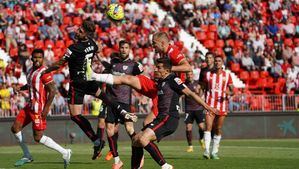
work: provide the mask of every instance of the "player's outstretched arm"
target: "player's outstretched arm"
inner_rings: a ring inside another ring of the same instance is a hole
[[[218,111],[214,108],[210,107],[206,102],[195,93],[190,90],[190,89],[186,87],[186,88],[181,91],[185,94],[185,95],[194,99],[197,103],[201,105],[209,112],[214,114],[218,114]]]
[[[188,72],[192,71],[192,67],[191,66],[187,60],[186,58],[182,60],[181,60],[177,66],[174,66],[173,64],[171,71],[176,72]]]
[[[61,59],[52,65],[47,69],[42,73],[45,74],[46,74],[58,69],[66,64],[67,60],[63,57]]]
[[[93,80],[105,83],[111,85],[127,85],[135,89],[136,90],[141,90],[141,85],[139,81],[138,77],[130,75],[116,76],[115,76],[111,74],[93,74],[92,76],[92,80]]]

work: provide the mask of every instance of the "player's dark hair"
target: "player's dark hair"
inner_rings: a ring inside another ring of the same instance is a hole
[[[82,24],[82,27],[89,37],[93,37],[94,34],[96,29],[94,22],[90,20],[84,20]]]
[[[131,43],[128,41],[124,40],[120,40],[119,43],[119,47],[123,46],[125,44],[129,44],[127,45],[131,46]]]
[[[223,57],[221,55],[217,55],[213,58],[215,59],[219,57],[220,58],[223,60]]]
[[[44,58],[44,53],[43,49],[37,48],[33,50],[31,55],[33,56],[33,55],[37,53],[41,53]]]
[[[171,70],[172,66],[172,63],[170,59],[166,58],[159,58],[157,59],[156,60],[156,64],[162,63],[165,70],[166,69]]]
[[[208,52],[204,55],[206,56],[211,55],[214,57],[215,57],[215,54],[212,52]]]

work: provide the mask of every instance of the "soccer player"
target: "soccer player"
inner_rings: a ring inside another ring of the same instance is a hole
[[[185,119],[186,129],[186,136],[189,148],[185,151],[189,152],[193,152],[192,139],[192,128],[194,120],[195,120],[198,126],[199,130],[199,142],[202,148],[204,149],[204,143],[203,139],[204,131],[205,123],[204,125],[205,118],[204,111],[203,113],[204,108],[200,105],[196,103],[193,99],[186,97],[185,100],[185,109],[186,115]],[[187,75],[185,83],[188,88],[192,91],[196,93],[197,95],[202,96],[203,94],[200,89],[200,84],[199,86],[198,82],[193,79],[193,72],[188,72]]]
[[[114,158],[114,163],[112,168],[122,168],[123,164],[118,155],[117,145],[118,131],[119,123],[124,124],[126,130],[130,138],[134,132],[134,128],[132,120],[127,120],[118,114],[115,109],[107,105],[107,115],[106,120],[107,134],[110,150]],[[112,74],[117,76],[128,75],[138,75],[143,72],[143,68],[141,64],[134,61],[129,58],[131,48],[129,42],[122,39],[119,43],[119,53],[117,53],[115,57],[113,57],[111,61],[110,68],[108,68]],[[112,85],[114,86],[108,85],[110,86],[106,86],[106,91],[107,95],[111,97],[115,102],[120,105],[128,112],[130,112],[131,102],[131,94],[132,90],[129,86],[125,85]]]
[[[156,140],[160,141],[162,138],[171,134],[175,131],[178,125],[179,117],[178,110],[179,112],[179,98],[181,94],[184,94],[195,99],[197,103],[201,104],[208,110],[212,113],[216,113],[215,109],[214,109],[209,106],[197,95],[189,89],[186,86],[175,74],[170,73],[172,68],[171,61],[167,58],[161,58],[157,60],[155,72],[155,78],[159,79],[157,86],[154,81],[141,75],[137,77],[128,76],[117,77],[119,76],[104,75],[98,76],[97,80],[104,82],[108,84],[115,84],[124,83],[137,87],[140,91],[141,85],[148,94],[153,96],[158,94],[158,116],[152,122],[145,126],[142,132],[137,134],[133,139],[133,146],[144,147],[151,155],[154,159],[163,169],[168,168],[173,168],[172,166],[166,163],[157,146],[152,142]],[[130,77],[132,79],[139,78],[139,83],[133,80],[130,81]],[[132,168],[136,168],[133,165]]]
[[[47,147],[57,151],[62,154],[63,159],[65,168],[69,164],[71,156],[71,149],[65,149],[59,145],[53,140],[49,137],[44,135],[44,131],[46,128],[46,117],[49,112],[54,98],[57,90],[56,89],[52,74],[41,74],[47,68],[43,66],[44,56],[44,51],[41,49],[33,49],[32,55],[33,67],[29,71],[27,75],[27,80],[28,84],[22,87],[21,86],[21,90],[29,90],[30,102],[20,111],[15,120],[11,128],[12,133],[13,132],[23,151],[24,155],[22,158],[15,163],[15,166],[21,166],[25,164],[34,161],[24,141],[21,130],[31,122],[32,122],[32,126],[34,138],[35,141],[45,145]]]
[[[204,132],[205,150],[203,156],[207,159],[219,159],[218,154],[218,150],[221,138],[222,130],[221,132],[222,125],[223,127],[224,120],[227,114],[228,105],[227,103],[228,97],[233,96],[233,87],[232,78],[229,72],[225,71],[222,67],[224,62],[221,56],[215,56],[215,70],[206,73],[205,80],[204,78],[207,88],[206,97],[206,101],[208,105],[218,110],[220,113],[216,115],[209,112],[206,116],[206,131]],[[210,153],[211,131],[214,125],[215,134],[213,138],[213,143],[211,155]]]
[[[165,32],[158,32],[153,35],[152,44],[156,52],[158,52],[162,58],[165,57],[170,59],[172,63],[172,72],[179,72],[180,75],[179,75],[182,80],[185,80],[185,74],[181,72],[187,72],[192,71],[192,67],[191,66],[185,57],[175,45],[171,45],[170,43],[170,39],[167,33]]]
[[[90,123],[81,113],[85,94],[92,95],[102,100],[105,104],[109,105],[123,115],[128,118],[137,117],[133,115],[132,116],[119,105],[114,102],[101,91],[101,84],[97,82],[93,81],[87,81],[90,77],[91,68],[91,64],[93,57],[97,57],[98,47],[92,37],[95,32],[95,25],[92,21],[84,20],[82,24],[76,32],[76,42],[68,47],[66,52],[60,60],[43,72],[48,73],[54,70],[56,70],[68,63],[70,74],[70,88],[68,94],[68,102],[70,110],[71,115],[71,119],[78,125],[94,144],[94,153],[92,159],[95,160],[99,156],[104,145],[104,142],[101,141],[95,133]]]

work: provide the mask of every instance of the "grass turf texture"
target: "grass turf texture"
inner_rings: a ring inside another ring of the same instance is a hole
[[[223,140],[221,143],[219,156],[222,159],[218,160],[205,160],[202,156],[203,151],[201,150],[197,141],[193,140],[194,148],[194,152],[188,153],[185,151],[187,146],[185,141],[162,141],[158,145],[168,163],[172,164],[177,169],[259,169],[292,169],[299,168],[299,139],[283,139],[279,140],[275,139],[271,140]],[[73,152],[71,162],[69,169],[86,169],[111,168],[113,160],[109,161],[105,161],[104,158],[108,150],[108,146],[104,147],[103,155],[99,160],[91,161],[92,145],[90,144],[74,144],[65,146],[71,148]],[[34,158],[34,162],[18,168],[27,169],[52,169],[63,168],[62,158],[60,154],[45,147],[40,145],[30,145],[29,148]],[[0,169],[4,169],[14,168],[13,165],[17,159],[21,158],[21,149],[17,146],[8,146],[6,147],[0,146]],[[119,142],[119,152],[121,160],[124,162],[124,169],[130,169],[130,160],[131,150],[129,142]],[[145,150],[145,162],[144,169],[153,169],[160,168],[152,159]]]

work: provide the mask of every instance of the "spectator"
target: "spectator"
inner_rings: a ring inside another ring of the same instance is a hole
[[[14,47],[15,48],[17,48],[17,43],[15,37],[16,34],[15,29],[15,24],[13,22],[9,22],[8,25],[7,29],[5,30],[6,42],[6,52],[9,52],[11,47],[11,43]]]
[[[230,30],[229,25],[228,27],[224,21],[220,21],[220,25],[217,30],[218,36],[222,39],[226,39],[228,38],[230,34]]]
[[[47,47],[47,48],[44,53],[44,59],[45,57],[44,62],[46,66],[52,65],[52,64],[54,61],[54,53],[52,49],[52,45],[50,43]]]
[[[274,63],[273,67],[271,67],[271,71],[270,72],[273,77],[277,79],[277,78],[281,77],[283,72],[281,67],[280,64],[279,64],[275,62]]]
[[[50,28],[48,24],[44,22],[46,21],[43,19],[40,20],[40,25],[38,29],[38,32],[40,39],[44,40],[50,38],[49,35],[49,28]]]
[[[58,26],[56,22],[57,21],[50,21],[50,22],[49,26],[50,25],[48,29],[48,32],[50,40],[56,41],[56,40],[64,38],[63,37],[63,35]]]
[[[66,107],[67,105],[64,98],[63,98],[59,92],[57,92],[53,101],[53,106],[54,110],[53,114],[58,115],[62,115],[66,114]]]
[[[242,56],[241,63],[242,61],[242,66],[247,70],[249,71],[254,70],[254,66],[255,66],[253,61],[251,57],[249,57],[248,51],[247,51],[244,56],[243,58]]]
[[[2,113],[2,117],[9,117],[10,115],[10,102],[9,104],[10,98],[10,92],[8,88],[7,89],[7,84],[5,83],[1,84],[0,85],[0,91],[1,105]]]

